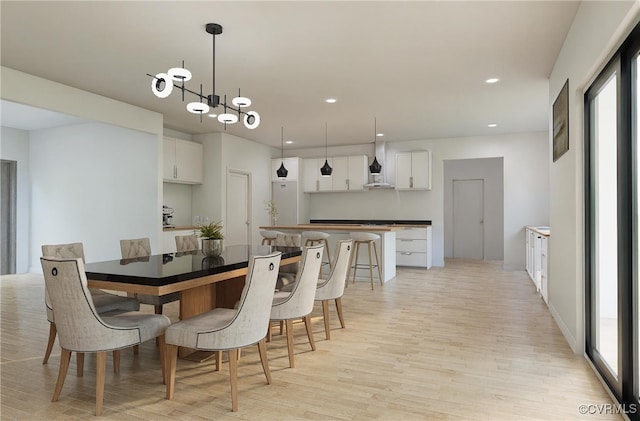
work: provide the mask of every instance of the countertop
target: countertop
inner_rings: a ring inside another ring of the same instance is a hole
[[[173,227],[167,228],[169,227],[163,227],[163,231],[170,231],[189,230],[194,230],[198,228],[195,226],[177,226]]]
[[[260,226],[259,229],[272,230],[288,230],[311,231],[347,231],[352,232],[356,231],[375,232],[386,232],[397,231],[403,229],[403,226],[378,225],[365,225],[333,224],[334,225],[326,224],[299,224],[297,225],[287,225],[265,226]]]
[[[550,236],[550,227],[543,226],[545,227],[539,226],[526,226],[526,228],[531,230],[539,234],[546,236]]]

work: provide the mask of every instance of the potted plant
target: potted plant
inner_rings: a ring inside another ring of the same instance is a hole
[[[278,215],[279,212],[277,208],[276,203],[272,200],[268,201],[265,201],[265,210],[267,210],[271,218],[272,225],[276,226],[277,225]]]
[[[198,225],[197,228],[200,233],[200,237],[202,238],[202,253],[207,256],[219,256],[223,250],[223,242],[224,236],[222,232],[223,227],[220,221],[215,223],[211,223]]]

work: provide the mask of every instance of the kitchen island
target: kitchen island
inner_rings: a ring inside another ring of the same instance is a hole
[[[370,232],[380,235],[380,239],[376,242],[379,253],[380,265],[384,283],[396,277],[396,231],[403,229],[401,226],[387,225],[349,224],[326,224],[315,223],[311,224],[262,226],[259,229],[280,231],[286,233],[296,233],[300,234],[304,231],[320,231],[330,234],[329,241],[330,253],[333,259],[338,241],[350,238],[349,233],[358,231],[363,232]],[[364,263],[368,262],[368,251],[366,247],[361,247],[358,258],[358,263]],[[365,277],[364,271],[359,271],[358,277]],[[366,274],[368,280],[368,270]]]

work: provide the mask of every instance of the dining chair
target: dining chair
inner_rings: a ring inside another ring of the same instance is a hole
[[[299,262],[281,266],[279,270],[278,280],[276,284],[276,289],[280,289],[288,285],[292,285],[296,278],[299,268]],[[270,244],[279,247],[301,247],[301,234],[286,234],[281,232],[277,232],[274,244]]]
[[[194,233],[189,235],[175,236],[176,250],[178,252],[183,252],[196,251],[200,249],[200,247],[197,236]]]
[[[345,329],[345,326],[342,309],[341,298],[343,296],[347,277],[353,244],[353,240],[341,240],[338,244],[336,257],[330,274],[326,280],[320,279],[318,282],[314,300],[322,302],[324,325],[326,339],[330,340],[329,300],[335,300],[336,308],[341,327]]]
[[[93,304],[99,314],[115,311],[138,311],[141,304],[134,298],[112,294],[99,289],[89,289]],[[41,245],[42,257],[71,258],[81,258],[84,264],[85,258],[82,242],[74,243],[50,245]],[[57,330],[55,320],[55,316],[50,301],[48,292],[45,287],[45,301],[47,317],[50,324],[48,343],[43,361],[43,364],[47,364],[57,335]],[[82,376],[83,368],[83,356],[78,354],[77,372],[78,376]],[[137,347],[133,352],[137,354]]]
[[[278,291],[274,293],[270,317],[272,322],[285,322],[288,354],[290,367],[294,368],[293,341],[293,325],[292,321],[295,319],[303,319],[310,344],[313,351],[315,351],[315,343],[313,337],[310,315],[313,309],[315,295],[315,291],[317,286],[318,274],[321,267],[324,245],[306,246],[303,251],[299,270],[291,292],[286,292]]]
[[[92,352],[96,353],[96,415],[101,415],[103,408],[104,387],[106,371],[106,352],[115,351],[136,345],[158,336],[162,345],[164,344],[164,332],[171,322],[166,316],[160,315],[144,314],[135,311],[117,314],[112,313],[100,315],[93,304],[89,290],[83,262],[81,258],[74,259],[42,257],[41,261],[46,287],[49,293],[57,327],[61,352],[59,372],[53,396],[52,402],[58,401],[68,370],[71,352],[83,353]],[[163,381],[165,380],[164,345],[160,349],[160,359],[163,372]]]
[[[166,396],[170,401],[174,396],[177,355],[178,346],[207,351],[218,351],[216,362],[216,371],[220,370],[221,360],[220,355],[222,351],[228,351],[232,407],[232,411],[238,411],[237,373],[239,350],[244,347],[257,344],[264,373],[268,384],[272,384],[268,363],[265,339],[268,327],[272,299],[282,252],[277,252],[269,255],[252,257],[249,262],[247,275],[239,303],[234,309],[218,308],[173,324],[166,331],[166,354],[167,371]]]
[[[150,238],[139,238],[137,239],[128,239],[120,240],[121,255],[123,260],[147,257],[151,256]],[[154,306],[155,314],[163,314],[163,305],[172,302],[180,300],[180,293],[172,293],[160,296],[157,296],[145,294],[134,293],[130,294],[137,299],[140,303]]]

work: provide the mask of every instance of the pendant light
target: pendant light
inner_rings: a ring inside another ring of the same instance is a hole
[[[377,160],[377,158],[375,154],[376,150],[377,128],[377,122],[375,116],[374,118],[374,160],[369,167],[371,174],[380,174],[381,172],[382,166]]]
[[[332,173],[332,167],[328,164],[327,145],[327,124],[325,121],[325,162],[323,166],[321,167],[320,171],[322,176],[325,177],[330,177]]]
[[[286,179],[286,178],[288,174],[288,170],[285,168],[283,160],[283,150],[284,146],[283,133],[283,127],[281,127],[281,165],[276,172],[278,177],[278,178],[282,179]]]

